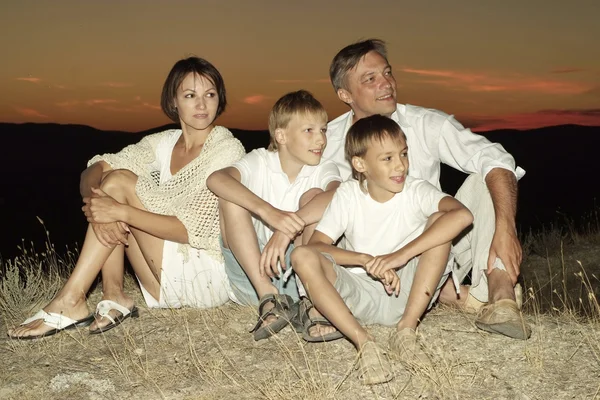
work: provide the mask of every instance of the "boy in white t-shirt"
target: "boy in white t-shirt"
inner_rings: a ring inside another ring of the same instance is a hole
[[[215,172],[207,179],[207,186],[220,198],[222,249],[225,260],[225,269],[232,286],[235,302],[248,305],[259,305],[259,319],[253,330],[255,340],[264,339],[283,329],[298,312],[298,307],[294,303],[299,297],[295,277],[281,276],[282,268],[287,270],[290,264],[289,257],[294,245],[306,244],[316,225],[341,180],[338,167],[331,161],[321,163],[321,157],[326,144],[327,114],[322,105],[308,91],[300,90],[285,95],[276,102],[269,116],[270,145],[268,149],[256,149],[230,167]]]
[[[471,212],[454,198],[440,191],[428,182],[408,176],[408,150],[405,137],[397,123],[385,116],[375,115],[358,121],[349,129],[345,146],[346,156],[352,166],[354,177],[339,186],[308,244],[294,250],[291,257],[294,269],[317,310],[351,341],[359,352],[359,379],[366,384],[382,383],[392,379],[392,370],[384,352],[361,324],[396,325],[397,329],[390,338],[390,351],[404,362],[426,364],[430,362],[417,341],[416,328],[423,313],[433,304],[450,270],[449,256],[451,241],[473,221]],[[346,249],[337,248],[332,244],[343,234],[346,238]]]

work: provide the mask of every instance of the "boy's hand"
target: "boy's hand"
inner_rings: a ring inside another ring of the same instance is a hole
[[[365,267],[368,273],[372,276],[379,279],[383,278],[387,271],[391,271],[395,269],[399,268],[405,265],[409,261],[403,259],[402,254],[398,251],[393,253],[381,256],[377,256],[367,263]]]
[[[394,270],[389,270],[384,273],[384,275],[381,280],[383,284],[387,294],[390,295],[395,294],[398,298],[400,290],[400,280],[398,276]]]
[[[267,275],[272,278],[279,275],[279,271],[277,267],[277,262],[279,259],[282,269],[286,269],[285,256],[286,250],[290,243],[290,239],[286,235],[279,231],[275,231],[271,238],[263,250],[260,258],[259,267],[261,276]]]
[[[304,221],[294,213],[283,211],[273,207],[271,207],[269,211],[259,216],[265,222],[275,231],[279,231],[287,236],[290,240],[294,240],[299,233],[301,233],[305,226]]]

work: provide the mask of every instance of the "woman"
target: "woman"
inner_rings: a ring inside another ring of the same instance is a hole
[[[226,92],[222,77],[216,68],[206,60],[191,57],[175,63],[164,84],[161,99],[162,110],[172,120],[181,124],[181,130],[170,130],[148,136],[118,153],[93,157],[81,177],[80,190],[85,203],[83,210],[89,224],[82,250],[73,272],[65,285],[46,307],[20,325],[8,331],[9,337],[17,339],[30,339],[53,335],[62,330],[90,325],[90,333],[101,333],[113,328],[130,316],[136,317],[138,313],[132,298],[123,292],[124,254],[128,257],[149,307],[211,307],[220,305],[228,301],[229,287],[223,267],[219,243],[218,199],[206,188],[206,178],[214,171],[225,167],[244,156],[243,146],[226,128],[214,125],[214,121],[226,108]],[[89,315],[85,296],[99,272],[102,276],[103,296],[97,307],[95,315]]]

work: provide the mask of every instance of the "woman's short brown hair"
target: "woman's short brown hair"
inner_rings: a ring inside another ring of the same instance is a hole
[[[387,136],[394,141],[406,140],[405,135],[398,124],[390,118],[377,114],[372,116],[360,119],[352,125],[347,134],[345,144],[345,156],[352,168],[352,175],[354,179],[358,180],[362,190],[365,179],[364,174],[356,170],[352,163],[353,157],[364,157],[371,143],[375,141],[383,141]]]
[[[218,106],[215,119],[224,112],[227,104],[226,91],[223,79],[218,70],[209,62],[204,59],[197,57],[189,57],[178,61],[172,68],[163,86],[161,97],[161,107],[166,116],[175,122],[179,122],[179,115],[177,110],[174,105],[174,100],[177,94],[177,90],[181,85],[186,76],[191,72],[207,79],[214,85],[218,95]]]
[[[356,67],[362,58],[369,52],[374,51],[381,55],[388,63],[386,45],[384,41],[379,39],[369,39],[355,43],[354,43],[345,47],[336,54],[330,66],[330,79],[336,93],[340,89],[348,89],[346,80],[346,76],[349,71]]]

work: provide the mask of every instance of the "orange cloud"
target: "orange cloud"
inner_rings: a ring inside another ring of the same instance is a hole
[[[581,94],[589,91],[592,87],[591,85],[578,82],[564,81],[523,76],[513,76],[507,77],[481,73],[472,73],[456,71],[442,70],[428,70],[408,68],[402,68],[402,72],[413,74],[433,79],[422,80],[421,82],[430,84],[439,85],[456,89],[463,89],[476,92],[530,92],[548,94]]]
[[[579,72],[585,71],[584,69],[578,68],[568,67],[564,67],[566,68],[559,68],[551,70],[550,72],[554,74],[563,74]]]
[[[118,102],[117,100],[113,99],[92,99],[85,101],[85,104],[89,106],[99,105],[108,104],[113,104]]]
[[[475,131],[486,131],[500,129],[518,129],[522,130],[539,128],[540,127],[571,124],[593,126],[600,126],[600,109],[573,109],[571,110],[542,110],[531,113],[523,113],[493,117],[478,116],[464,117],[461,122],[466,126],[470,127]]]
[[[102,86],[104,86],[112,88],[124,88],[131,87],[135,86],[131,83],[119,82],[105,82],[100,84]]]
[[[269,99],[269,97],[264,95],[254,95],[245,97],[242,101],[247,104],[253,105],[257,105],[260,104]]]
[[[28,82],[37,84],[41,82],[42,82],[42,80],[41,78],[31,77],[19,77],[15,79],[15,80]]]
[[[302,83],[303,84],[324,83],[330,83],[330,80],[327,78],[323,78],[321,79],[314,80],[292,79],[279,79],[271,81],[274,83],[287,84],[298,84]]]
[[[48,118],[48,116],[43,114],[36,110],[35,109],[18,107],[14,107],[15,110],[20,114],[26,117],[31,118],[39,118],[44,119]]]
[[[151,103],[144,102],[142,105],[142,107],[154,110],[161,110],[161,106],[160,105],[150,104]]]

